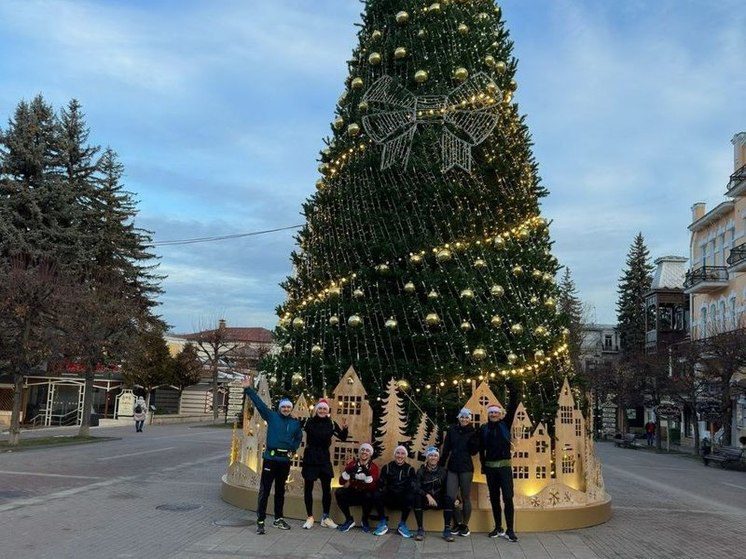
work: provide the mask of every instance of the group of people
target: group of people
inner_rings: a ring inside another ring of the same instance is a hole
[[[290,470],[291,458],[300,446],[305,430],[306,442],[301,471],[304,482],[304,498],[307,515],[303,528],[310,529],[314,526],[313,505],[313,486],[318,480],[322,490],[322,516],[319,525],[346,532],[356,526],[350,508],[357,505],[362,508],[361,529],[379,536],[389,532],[389,521],[385,509],[401,511],[396,531],[406,539],[413,536],[406,523],[413,509],[417,527],[414,540],[424,540],[424,511],[429,509],[442,510],[444,523],[443,538],[452,543],[455,535],[470,536],[471,499],[470,495],[474,472],[472,456],[479,454],[480,463],[487,480],[495,528],[489,533],[489,537],[502,537],[513,542],[518,541],[514,531],[513,483],[511,463],[510,431],[505,421],[506,411],[498,405],[488,406],[488,422],[477,429],[472,425],[472,412],[465,407],[459,412],[457,423],[447,430],[441,451],[433,445],[425,451],[425,463],[417,470],[407,462],[408,450],[403,445],[395,448],[392,460],[380,468],[373,460],[374,449],[370,443],[360,444],[357,456],[346,464],[339,478],[340,487],[334,492],[337,504],[345,518],[339,526],[330,517],[332,495],[331,484],[334,474],[330,453],[332,439],[347,440],[348,429],[344,420],[341,426],[331,419],[329,402],[324,399],[318,400],[312,416],[303,422],[291,416],[293,403],[285,397],[279,403],[277,411],[270,409],[253,388],[251,378],[244,379],[244,391],[267,424],[267,435],[257,504],[257,534],[264,534],[269,494],[274,484],[274,527],[285,530],[292,528],[283,517],[285,486]],[[375,528],[371,528],[368,517],[375,510],[379,520]],[[502,524],[504,506],[505,530]]]

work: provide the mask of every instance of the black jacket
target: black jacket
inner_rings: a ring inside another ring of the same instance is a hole
[[[479,435],[479,454],[482,467],[484,467],[486,461],[495,461],[511,458],[511,440],[510,429],[504,420],[497,422],[488,422],[480,426]]]
[[[346,441],[348,434],[347,426],[343,429],[328,417],[322,418],[314,416],[307,419],[303,428],[306,433],[306,444],[303,457],[303,466],[312,466],[331,465],[330,452],[331,440],[334,435],[341,441]]]
[[[439,465],[435,470],[431,470],[424,464],[418,469],[416,480],[416,492],[423,496],[429,494],[438,500],[446,491],[446,484],[447,472],[445,468]]]
[[[447,466],[448,471],[457,473],[474,472],[473,463],[471,457],[477,454],[479,447],[479,443],[476,430],[471,424],[464,426],[457,424],[449,428],[446,435],[441,455],[440,462],[440,466]]]
[[[413,467],[409,464],[405,462],[400,466],[395,461],[391,461],[383,466],[379,477],[378,488],[381,493],[395,493],[400,494],[414,491],[416,484],[416,473]]]

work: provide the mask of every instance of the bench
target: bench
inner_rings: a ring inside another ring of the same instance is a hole
[[[622,448],[635,448],[635,444],[636,436],[634,433],[628,433],[622,437],[620,437],[615,439],[615,446]]]
[[[714,450],[709,454],[704,455],[703,460],[706,467],[710,462],[719,463],[721,468],[725,468],[728,464],[740,465],[744,463],[744,449],[725,447],[721,447]]]

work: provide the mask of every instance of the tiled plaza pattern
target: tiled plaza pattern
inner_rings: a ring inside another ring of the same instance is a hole
[[[229,430],[172,426],[151,428],[138,437],[128,429],[99,431],[122,438],[118,440],[81,446],[0,454],[0,557],[41,559],[134,558],[233,559],[255,557],[366,558],[453,558],[489,557],[538,559],[557,558],[569,559],[618,558],[732,559],[746,548],[746,473],[706,468],[692,458],[651,454],[640,450],[623,450],[599,444],[608,489],[614,499],[614,516],[606,525],[563,533],[521,534],[517,545],[476,534],[449,544],[432,532],[421,544],[392,534],[377,538],[358,530],[345,534],[320,528],[305,532],[295,520],[289,533],[269,527],[265,536],[254,535],[253,527],[220,527],[214,521],[253,518],[219,500],[219,479],[225,468]],[[157,509],[161,505],[197,505],[199,509],[178,511]]]

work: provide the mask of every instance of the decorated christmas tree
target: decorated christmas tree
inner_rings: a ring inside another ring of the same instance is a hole
[[[531,150],[530,134],[512,98],[517,87],[512,45],[499,8],[490,0],[453,0],[430,4],[415,0],[367,0],[357,47],[348,63],[349,73],[320,161],[317,191],[302,205],[306,223],[297,236],[298,248],[292,253],[293,273],[283,284],[288,300],[277,309],[280,320],[277,335],[282,351],[268,366],[280,391],[326,394],[352,364],[374,400],[385,396],[389,377],[408,382],[411,396],[432,417],[445,418],[465,400],[463,388],[485,378],[504,402],[507,391],[522,401],[536,420],[553,418],[563,378],[568,375],[564,324],[556,310],[558,261],[552,256],[547,223],[540,215],[539,201],[545,194]]]

